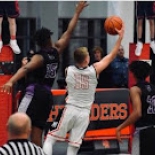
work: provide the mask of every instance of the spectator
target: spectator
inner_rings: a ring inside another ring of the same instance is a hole
[[[132,149],[132,155],[154,155],[155,151],[155,146],[154,148],[155,140],[155,100],[154,102],[155,96],[155,86],[151,84],[152,83],[146,81],[146,78],[150,75],[152,71],[151,67],[148,62],[140,61],[132,61],[134,62],[130,63],[129,68],[135,79],[136,80],[136,84],[130,88],[130,97],[132,105],[132,111],[128,118],[121,124],[116,128],[116,135],[118,140],[121,141],[121,130],[126,127],[130,125],[134,125],[136,129],[133,140]]]
[[[1,1],[0,4],[0,53],[3,45],[2,38],[1,33],[2,35],[2,25],[3,17],[6,16],[7,16],[9,24],[10,38],[10,46],[15,54],[20,54],[21,52],[20,48],[18,46],[16,38],[17,25],[16,24],[16,19],[19,15],[19,11],[18,2],[16,1]]]
[[[101,72],[98,78],[98,81],[97,88],[108,88],[112,87],[112,82],[111,84],[112,79],[111,72],[111,65],[108,66],[108,67]],[[102,48],[98,46],[97,46],[93,48],[94,62],[99,62],[105,55],[105,53],[104,53]]]
[[[137,18],[137,23],[138,21],[137,28],[137,43],[136,47],[137,46],[135,51],[135,55],[140,56],[142,51],[143,45],[142,35],[143,31],[143,22],[145,18],[146,17],[149,22],[150,28],[150,47],[152,48],[154,55],[155,53],[155,26],[154,22],[155,14],[155,2],[153,1],[137,1],[137,14],[136,12]]]
[[[112,64],[112,75],[113,87],[119,88],[124,87],[126,87],[127,89],[128,85],[128,58],[125,58],[124,55],[124,49],[122,45],[121,45],[119,49],[118,53],[116,57],[112,63],[111,66]]]
[[[29,117],[24,113],[16,113],[12,115],[9,118],[7,125],[8,139],[7,143],[0,147],[0,155],[19,155],[17,154],[24,155],[45,155],[40,147],[30,142],[28,139],[30,135],[31,129],[31,121]]]

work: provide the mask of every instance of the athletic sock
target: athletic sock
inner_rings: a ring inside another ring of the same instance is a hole
[[[10,37],[11,40],[16,40],[16,36],[13,35],[11,36]]]
[[[52,155],[53,151],[53,145],[54,145],[56,141],[51,135],[47,135],[47,137],[43,145],[43,149],[44,153],[48,155]]]
[[[79,148],[79,147],[70,146],[70,144],[67,149],[67,155],[77,155]]]
[[[136,41],[143,42],[142,39],[143,38],[138,38],[138,40]]]

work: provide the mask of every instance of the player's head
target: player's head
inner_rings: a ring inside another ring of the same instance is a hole
[[[77,48],[74,52],[74,59],[75,63],[80,64],[84,64],[88,65],[90,61],[89,53],[87,48],[85,47],[81,47]]]
[[[43,28],[40,29],[36,31],[35,36],[34,34],[34,39],[37,45],[42,48],[51,46],[52,45],[51,36],[53,33],[54,32],[52,32],[48,29],[43,27]]]
[[[100,61],[102,59],[103,55],[103,49],[99,46],[97,46],[93,48],[93,52],[95,60],[96,61]]]
[[[14,137],[18,138],[19,136],[19,138],[22,137],[28,138],[30,134],[31,130],[31,122],[30,118],[24,113],[18,112],[16,113],[11,115],[8,120],[7,127],[8,132],[9,136],[9,138]]]
[[[151,73],[151,66],[149,65],[150,64],[144,61],[133,61],[129,66],[129,70],[133,73],[134,77],[138,80],[145,80],[147,76],[148,77]]]

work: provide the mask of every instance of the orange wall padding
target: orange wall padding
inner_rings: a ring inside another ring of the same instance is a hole
[[[0,91],[0,146],[4,144],[6,142],[7,138],[6,124],[10,115],[12,114],[12,93],[11,95],[4,93]],[[8,61],[13,61],[13,54],[12,49],[8,46],[3,46],[2,50],[0,54],[0,62],[6,62],[4,61],[10,62]],[[11,75],[6,75],[0,74],[0,87],[1,87],[13,76]]]
[[[12,112],[12,95],[9,95],[5,93],[0,92],[0,146],[5,143],[7,139],[6,124],[8,119]],[[1,76],[0,78],[1,80]]]
[[[5,45],[5,46],[2,47],[0,55],[0,60],[1,62],[6,61],[13,61],[13,55],[12,50],[10,46]]]

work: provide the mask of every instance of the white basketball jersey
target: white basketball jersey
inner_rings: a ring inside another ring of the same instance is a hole
[[[95,68],[92,65],[84,69],[80,69],[75,66],[69,66],[67,70],[67,78],[66,76],[67,87],[68,95],[67,100],[66,102],[71,105],[78,107],[84,108],[91,109],[91,106],[94,101],[94,99],[97,83],[97,76]]]

